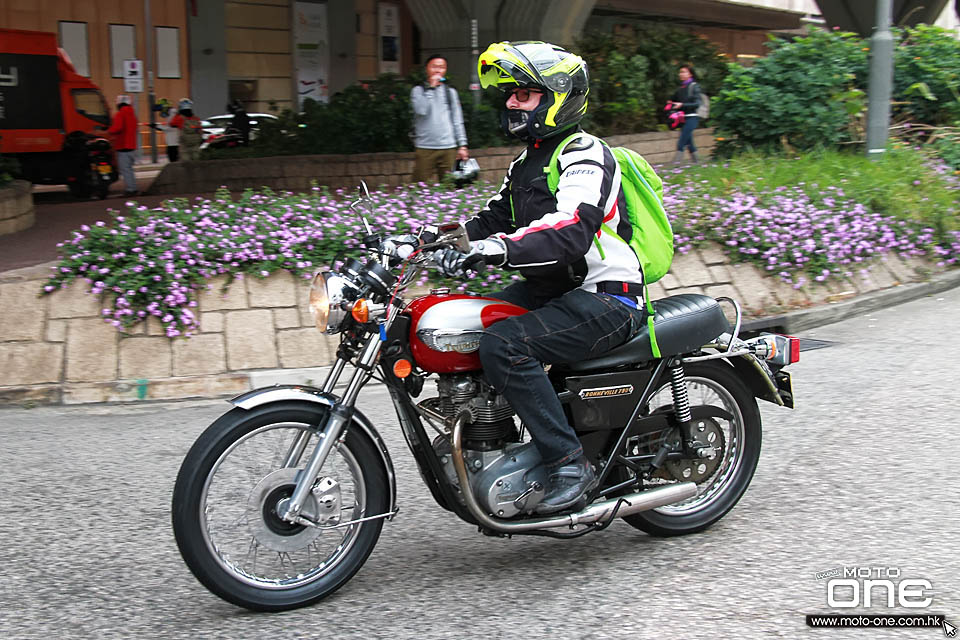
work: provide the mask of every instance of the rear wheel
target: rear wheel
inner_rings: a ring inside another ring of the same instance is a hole
[[[697,440],[715,447],[715,458],[670,461],[649,481],[648,486],[692,481],[698,485],[698,495],[685,501],[624,517],[627,523],[652,535],[663,536],[682,535],[702,531],[720,519],[734,507],[750,483],[758,462],[761,446],[761,420],[756,401],[732,367],[725,363],[708,361],[683,366],[691,407],[713,406],[730,415],[730,419],[715,417],[694,420],[694,434]],[[628,455],[640,455],[656,453],[662,443],[669,440],[679,445],[679,437],[676,428],[641,436],[628,442]],[[652,396],[649,406],[652,411],[673,404],[670,384],[665,382]]]
[[[303,507],[302,514],[322,526],[314,527],[290,523],[280,517],[296,483],[298,472],[304,468],[319,440],[317,426],[325,423],[326,409],[307,404],[291,402],[260,407],[250,411],[236,408],[224,415],[204,432],[186,456],[174,487],[172,510],[173,526],[177,544],[188,567],[205,587],[225,600],[248,609],[264,611],[285,610],[312,604],[339,589],[359,570],[375,546],[384,522],[382,518],[359,522],[363,518],[385,513],[389,507],[389,488],[384,466],[371,441],[361,432],[348,429],[346,437],[330,453]]]

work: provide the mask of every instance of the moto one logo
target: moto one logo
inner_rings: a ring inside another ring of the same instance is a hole
[[[844,567],[842,573],[843,577],[833,577],[827,583],[827,602],[830,607],[840,608],[870,607],[875,604],[890,607],[898,606],[906,608],[927,608],[932,602],[932,597],[925,595],[925,590],[932,590],[932,584],[926,579],[901,579],[901,571],[897,568],[871,567]],[[839,575],[839,570],[824,573]]]

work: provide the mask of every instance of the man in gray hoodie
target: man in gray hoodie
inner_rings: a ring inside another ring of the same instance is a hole
[[[469,156],[461,106],[456,91],[446,85],[447,62],[441,55],[431,55],[426,62],[426,83],[411,90],[411,102],[414,113],[415,141],[415,158],[414,181],[425,182],[435,178],[438,182],[452,170],[457,159],[466,160]]]

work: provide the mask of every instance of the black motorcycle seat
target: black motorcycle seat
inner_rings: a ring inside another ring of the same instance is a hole
[[[729,323],[718,301],[709,296],[697,294],[681,294],[653,301],[655,335],[662,357],[683,354],[698,348],[730,330]],[[560,365],[563,369],[577,372],[609,368],[653,359],[648,329],[645,324],[640,332],[628,342],[605,353],[597,358]]]

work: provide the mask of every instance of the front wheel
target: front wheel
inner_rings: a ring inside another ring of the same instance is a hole
[[[720,519],[735,506],[746,490],[756,469],[761,447],[761,419],[755,398],[740,379],[735,369],[726,363],[707,361],[683,366],[691,408],[709,406],[721,409],[730,418],[713,417],[694,420],[694,436],[704,444],[715,447],[711,458],[670,461],[650,480],[653,485],[687,481],[697,482],[698,495],[685,501],[624,517],[627,523],[652,535],[664,536],[682,535],[702,531]],[[628,452],[640,455],[655,453],[667,438],[679,445],[677,429],[643,435],[628,443]],[[651,411],[666,408],[674,402],[669,383],[665,383],[653,395],[649,404]]]
[[[315,527],[292,524],[279,517],[295,486],[298,472],[305,467],[319,440],[319,430],[326,422],[327,408],[304,403],[288,402],[262,406],[249,411],[236,408],[223,415],[206,430],[189,451],[178,474],[173,493],[172,516],[175,539],[186,564],[203,585],[224,600],[255,611],[281,611],[309,605],[338,590],[359,570],[377,543],[383,524],[382,518],[359,522],[362,518],[382,514],[389,510],[389,489],[385,468],[372,443],[363,433],[347,427],[346,437],[330,451],[301,513],[321,526]]]

